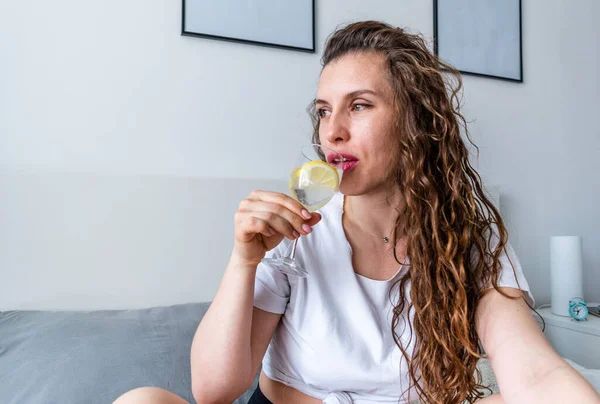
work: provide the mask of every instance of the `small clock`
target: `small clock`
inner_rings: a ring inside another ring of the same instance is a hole
[[[574,298],[569,301],[569,313],[572,318],[578,321],[586,320],[589,313],[586,303],[583,299],[579,298]]]

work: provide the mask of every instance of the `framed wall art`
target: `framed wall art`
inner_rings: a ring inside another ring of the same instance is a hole
[[[182,35],[252,44],[308,52],[315,52],[315,0],[201,0],[182,0]]]
[[[463,73],[518,82],[523,82],[521,0],[434,0],[434,48],[439,57],[452,65]]]

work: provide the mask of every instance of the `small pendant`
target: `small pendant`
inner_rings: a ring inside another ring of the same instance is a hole
[[[383,242],[386,243],[388,243],[389,242],[389,238],[385,236],[383,238]]]

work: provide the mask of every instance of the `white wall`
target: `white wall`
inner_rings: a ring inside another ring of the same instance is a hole
[[[516,84],[473,77],[465,77],[465,92],[466,112],[474,122],[471,130],[481,150],[479,167],[489,183],[500,185],[502,213],[511,231],[512,240],[538,303],[550,302],[550,235],[579,235],[583,236],[584,296],[588,301],[600,302],[600,212],[598,208],[600,197],[600,165],[598,157],[600,150],[600,127],[597,123],[599,108],[600,80],[597,75],[600,70],[600,26],[595,17],[600,15],[600,3],[596,0],[579,0],[575,2],[562,0],[524,0],[523,7],[524,84]]]
[[[63,185],[74,175],[138,178],[162,179],[243,178],[258,180],[284,179],[297,146],[309,139],[310,123],[304,110],[314,95],[320,69],[319,59],[325,37],[339,24],[361,19],[379,19],[432,36],[432,2],[420,0],[377,1],[337,0],[317,1],[317,54],[313,54],[180,36],[180,0],[80,2],[72,0],[42,1],[0,2],[0,132],[0,166],[10,182],[24,170],[54,178]],[[549,301],[549,235],[578,234],[584,236],[585,298],[600,302],[600,237],[594,226],[600,223],[596,207],[600,184],[594,174],[600,171],[596,156],[600,146],[595,116],[598,106],[600,59],[598,52],[599,29],[592,17],[600,13],[600,3],[595,0],[531,0],[523,2],[525,84],[518,84],[466,76],[465,81],[465,113],[473,122],[472,133],[481,150],[479,166],[488,183],[500,186],[503,212],[512,232],[512,239],[539,304]],[[2,239],[12,239],[10,235],[37,228],[30,210],[44,205],[44,200],[32,201],[39,189],[19,198],[0,205]],[[0,255],[13,257],[0,263],[0,272],[21,272],[33,264],[26,259],[20,259],[5,246]],[[218,277],[206,275],[211,280],[198,295],[204,297],[215,293]],[[61,276],[60,257],[56,256],[53,266],[47,270]],[[234,206],[214,206],[225,216]],[[9,220],[16,215],[32,220]]]
[[[0,164],[9,168],[25,166],[48,170],[133,174],[273,178],[287,175],[289,155],[295,155],[297,147],[309,139],[310,125],[305,109],[314,97],[320,68],[319,55],[181,36],[181,0],[144,0],[88,2],[72,0],[43,1],[34,0],[25,2],[0,2],[0,32],[2,51],[0,86]],[[431,32],[431,4],[414,1],[393,3],[386,0],[370,1],[318,1],[317,43],[319,51],[327,34],[339,24],[351,18],[389,18],[394,24],[426,27]]]

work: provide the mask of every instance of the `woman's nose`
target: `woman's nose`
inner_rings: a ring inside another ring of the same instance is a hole
[[[321,121],[321,136],[325,136],[326,140],[330,143],[338,143],[343,142],[348,140],[350,136],[349,130],[346,118],[341,114],[336,113],[332,113],[329,117],[326,122]]]

